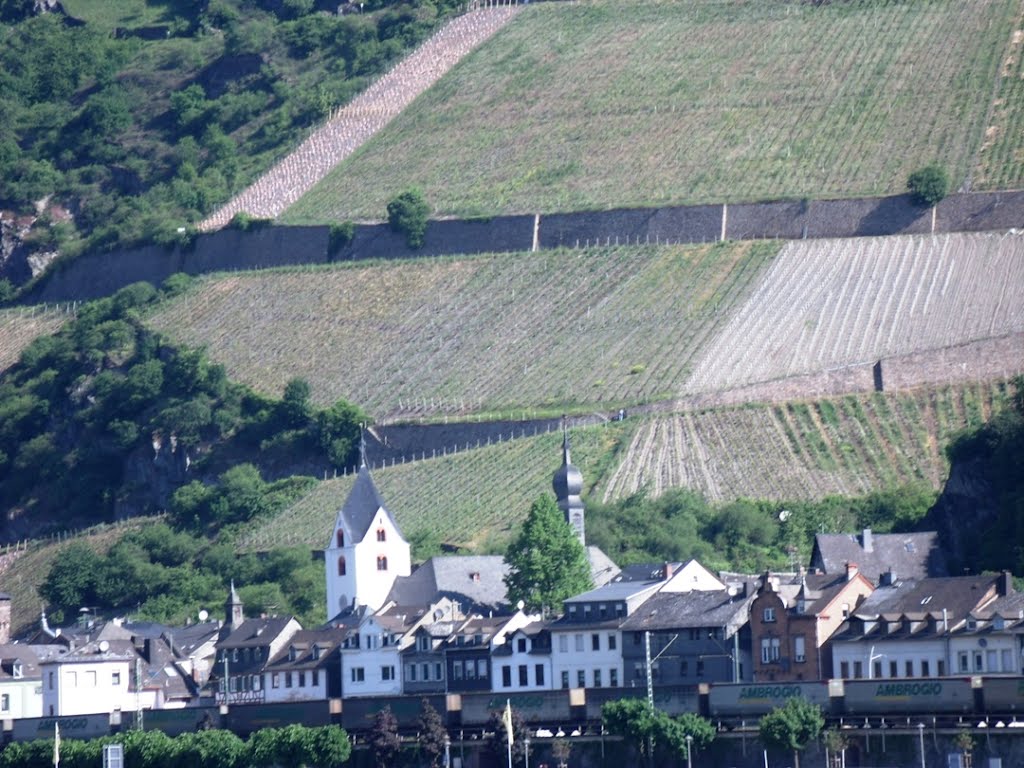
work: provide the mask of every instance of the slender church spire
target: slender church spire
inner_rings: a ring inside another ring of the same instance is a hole
[[[552,484],[558,505],[565,516],[566,521],[574,530],[582,545],[586,547],[585,532],[585,511],[581,496],[583,480],[581,471],[571,463],[570,452],[570,440],[566,419],[563,415],[563,464],[554,474]]]

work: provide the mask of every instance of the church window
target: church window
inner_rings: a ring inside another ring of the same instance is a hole
[[[386,541],[386,533],[383,527],[376,530],[377,542],[382,542]]]
[[[344,534],[343,530],[339,528],[337,531],[337,547],[344,547]]]
[[[387,557],[382,555],[377,557],[377,571],[387,571],[388,569]]]
[[[346,575],[346,561],[343,556],[338,558],[338,575],[342,576]]]

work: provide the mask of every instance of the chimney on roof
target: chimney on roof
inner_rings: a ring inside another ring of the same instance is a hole
[[[997,591],[1000,596],[1006,596],[1014,593],[1014,586],[1011,572],[1005,569],[998,578],[997,585]]]
[[[663,579],[667,581],[672,577],[674,570],[672,562],[665,562],[663,566]]]
[[[851,581],[857,574],[859,569],[857,563],[847,562],[846,565],[846,577],[847,581]]]
[[[872,530],[869,528],[864,528],[862,534],[862,547],[865,552],[873,552],[873,539]]]
[[[879,587],[890,587],[894,585],[896,581],[896,574],[891,567],[879,575]]]

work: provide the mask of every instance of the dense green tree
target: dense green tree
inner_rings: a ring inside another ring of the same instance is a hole
[[[401,742],[399,737],[397,720],[389,707],[386,706],[375,714],[374,721],[369,737],[369,743],[375,764],[380,768],[392,768],[401,750]]]
[[[488,734],[485,744],[485,750],[491,757],[493,761],[505,766],[508,753],[508,730],[504,720],[504,709],[492,711],[484,730]],[[525,742],[530,732],[527,724],[519,710],[511,707],[512,733],[513,738],[512,751],[513,765],[518,765],[524,763],[526,750]]]
[[[102,564],[102,558],[85,543],[73,542],[61,550],[60,557],[55,560],[40,588],[40,595],[52,605],[65,610],[76,611],[79,607],[92,604],[95,599],[96,579]]]
[[[586,552],[551,496],[543,495],[534,502],[519,535],[509,546],[505,557],[510,569],[505,579],[509,600],[514,604],[521,599],[530,610],[558,610],[565,599],[590,589],[592,584]]]
[[[424,698],[421,703],[421,713],[418,719],[418,725],[417,744],[422,755],[428,761],[430,768],[439,768],[444,757],[445,744],[449,737],[440,715],[436,709]]]
[[[945,168],[935,162],[910,174],[907,186],[917,204],[928,206],[934,206],[948,195],[950,186],[950,178]]]
[[[410,189],[400,194],[387,204],[387,215],[389,224],[394,231],[405,236],[406,241],[410,248],[418,248],[423,245],[430,209],[422,192],[417,189]]]
[[[800,697],[793,697],[788,700],[784,706],[776,708],[771,712],[763,716],[760,722],[759,730],[761,741],[769,747],[792,752],[795,767],[799,768],[800,764],[799,755],[811,742],[817,739],[824,727],[824,719],[820,707]]]
[[[602,708],[602,721],[608,732],[619,735],[642,755],[646,755],[651,744],[655,748],[655,754],[670,760],[685,759],[688,746],[687,737],[691,738],[694,751],[706,748],[715,737],[715,728],[710,722],[693,713],[686,713],[676,719],[651,706],[645,698],[629,698],[607,703]]]
[[[358,407],[341,399],[328,409],[320,412],[317,417],[317,437],[319,445],[326,453],[331,462],[339,468],[353,464],[357,454],[360,437],[360,425],[366,422],[366,416]]]
[[[287,428],[298,428],[306,426],[312,414],[312,405],[310,401],[311,389],[307,380],[300,378],[293,378],[287,382],[279,406],[280,420],[282,425]]]

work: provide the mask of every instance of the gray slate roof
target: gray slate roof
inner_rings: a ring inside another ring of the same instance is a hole
[[[705,627],[723,627],[745,621],[749,606],[754,598],[752,593],[747,596],[733,596],[726,590],[694,591],[683,593],[656,593],[635,610],[621,625],[622,630],[637,631]]]
[[[364,464],[359,470],[352,488],[338,514],[338,518],[353,542],[362,541],[374,520],[378,510],[382,509],[397,529],[397,524],[384,502],[373,480],[369,469]],[[332,546],[334,542],[328,542],[328,548]]]
[[[892,569],[898,579],[916,579],[944,576],[948,573],[936,532],[877,534],[868,529],[860,534],[817,534],[812,554],[811,567],[827,574],[843,574],[847,562],[857,564],[860,572],[876,584],[880,575]]]
[[[507,593],[504,578],[510,570],[501,556],[442,556],[429,559],[408,576],[400,576],[396,578],[387,599],[403,606],[423,606],[428,605],[445,596],[459,602],[464,612],[500,610],[508,608]]]
[[[248,619],[217,644],[218,649],[249,648],[269,646],[273,640],[279,636],[293,619],[289,616],[252,619]]]

